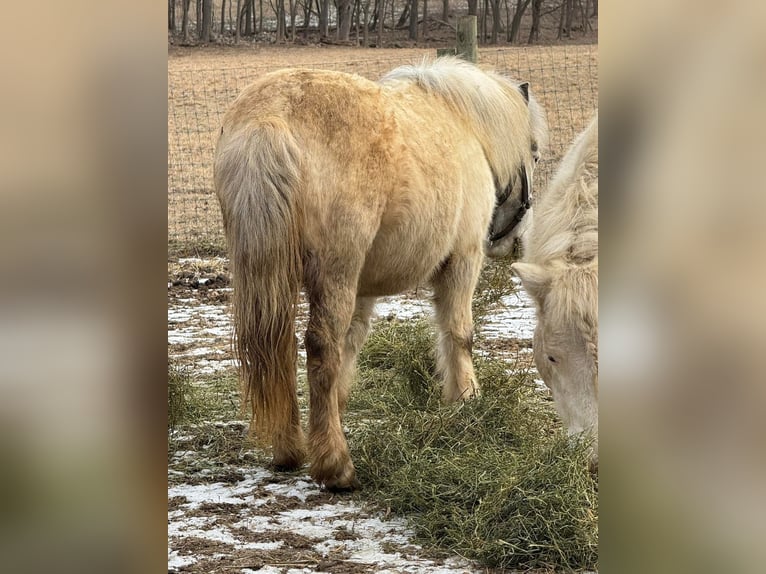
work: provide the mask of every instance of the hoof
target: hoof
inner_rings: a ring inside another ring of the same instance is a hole
[[[328,491],[336,493],[349,493],[361,489],[361,484],[355,476],[350,482],[346,483],[325,481],[324,486]]]
[[[303,464],[293,462],[285,463],[279,463],[273,460],[270,464],[271,469],[277,472],[289,472],[294,471],[300,468]]]
[[[277,453],[275,452],[270,466],[275,470],[280,472],[293,471],[303,466],[305,459],[305,454],[301,451],[294,451],[289,453]]]
[[[311,473],[312,478],[321,486],[332,492],[350,492],[361,488],[361,484],[357,480],[353,464],[348,458],[348,462],[338,470],[333,469],[316,465],[312,466]]]
[[[444,390],[442,394],[442,399],[443,403],[449,405],[457,402],[470,400],[479,396],[480,392],[478,385],[473,385],[462,389],[455,389],[450,391]]]

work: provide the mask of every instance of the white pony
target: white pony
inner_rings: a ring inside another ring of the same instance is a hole
[[[512,264],[512,268],[536,303],[537,322],[534,338],[534,361],[543,379],[551,390],[557,410],[571,435],[583,433],[593,440],[593,465],[597,467],[598,399],[598,119],[596,115],[584,132],[579,135],[564,157],[548,190],[535,205],[535,216],[523,238],[524,262]]]

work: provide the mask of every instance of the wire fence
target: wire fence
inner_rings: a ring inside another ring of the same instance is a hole
[[[240,91],[262,74],[274,70],[274,66],[256,64],[236,67],[188,67],[168,71],[168,232],[169,252],[221,252],[224,244],[221,215],[212,185],[212,161],[215,144],[223,114]],[[558,161],[575,136],[582,130],[597,107],[598,97],[598,47],[594,45],[569,45],[480,50],[479,58],[480,66],[498,71],[520,80],[529,81],[533,92],[546,110],[550,131],[550,146],[535,172],[535,188],[537,193],[544,189]],[[293,66],[351,72],[375,80],[398,65],[413,63],[412,53],[397,58],[366,59],[307,64],[296,61]]]

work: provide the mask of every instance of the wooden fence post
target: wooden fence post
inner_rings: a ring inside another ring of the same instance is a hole
[[[477,51],[477,16],[472,15],[459,18],[457,24],[457,41],[456,52],[458,56],[473,63],[477,63],[478,56]]]

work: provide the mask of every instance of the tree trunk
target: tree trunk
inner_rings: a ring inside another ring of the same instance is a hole
[[[508,33],[510,32],[511,22],[511,9],[509,4],[509,0],[504,0],[504,4],[506,17],[506,23],[505,21],[506,27],[506,32]]]
[[[263,14],[263,0],[259,0],[259,11],[258,30],[258,34],[261,35],[263,34],[264,19]],[[252,4],[252,17],[253,21],[252,25],[254,31],[255,29],[255,0],[251,0]]]
[[[296,0],[289,0],[290,18],[290,36],[291,42],[295,43],[296,35],[297,6]]]
[[[213,23],[213,0],[203,0],[203,14],[201,39],[205,43],[210,43]]]
[[[392,42],[396,37],[396,29],[398,27],[392,24],[396,21],[395,16],[395,1],[391,0],[391,19],[392,25],[391,30],[391,36]],[[409,4],[405,3],[405,12],[407,9],[408,5]]]
[[[567,9],[565,27],[567,37],[571,37],[572,22],[574,15],[574,0],[566,0],[567,4]]]
[[[411,0],[407,0],[404,6],[401,14],[394,27],[396,29],[402,28],[408,20],[410,12]],[[392,17],[393,15],[393,9],[394,11],[393,4],[393,0],[392,3]]]
[[[422,37],[424,40],[428,38],[428,0],[423,0],[423,18]]]
[[[491,38],[490,40],[491,44],[498,44],[498,39],[499,34],[502,24],[501,25],[500,7],[500,0],[491,0],[492,16],[492,25]]]
[[[512,43],[518,43],[518,36],[522,17],[531,0],[517,0],[517,2],[513,18],[508,35],[508,41]]]
[[[196,17],[194,21],[197,27],[197,39],[202,41],[202,20],[204,17],[202,13],[202,0],[197,0],[194,16]]]
[[[442,11],[442,19],[445,23],[448,19],[449,15],[449,0],[443,0]]]
[[[338,22],[337,33],[337,39],[342,42],[346,42],[349,41],[350,32],[352,20],[352,16],[351,12],[353,5],[351,0],[338,0],[337,3]]]
[[[220,35],[222,39],[225,31],[225,12],[226,0],[222,0],[221,7],[221,16]]]
[[[190,4],[191,0],[183,0],[182,28],[183,42],[188,44],[189,40],[189,25],[188,27],[189,19]]]
[[[370,0],[365,0],[363,7],[363,17],[364,25],[362,31],[363,35],[362,44],[365,48],[368,46],[369,37],[370,17]]]
[[[285,0],[277,0],[276,13],[276,42],[282,42],[285,38]]]
[[[168,0],[168,30],[173,33],[177,32],[176,31],[175,2],[175,0]]]
[[[329,0],[319,0],[320,4],[319,24],[320,38],[327,38],[329,34]]]
[[[377,24],[377,28],[376,47],[381,48],[382,44],[383,28],[385,16],[385,0],[377,0],[378,5]]]
[[[565,20],[565,16],[567,4],[567,0],[562,0],[560,8],[559,22],[557,34],[557,39],[559,40],[563,38],[564,24]]]
[[[243,11],[241,5],[241,0],[237,0],[237,8],[236,12],[237,16],[235,26],[235,43],[238,43],[240,39],[240,34],[241,26]]]
[[[542,0],[532,0],[532,24],[530,29],[530,33],[528,39],[528,44],[532,44],[535,40],[539,39],[539,32],[540,20],[542,4]]]
[[[468,0],[468,15],[477,15],[478,13],[478,0]]]
[[[418,0],[410,0],[410,8],[409,31],[409,39],[417,41],[418,37]]]

